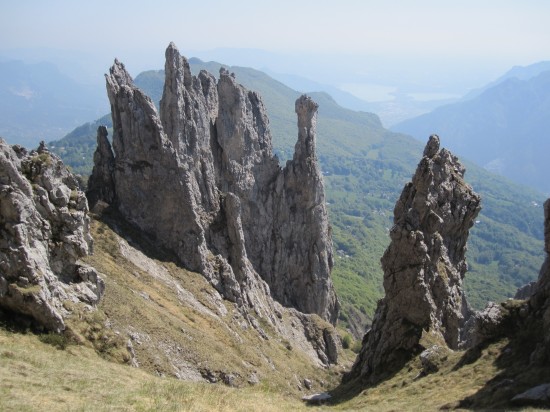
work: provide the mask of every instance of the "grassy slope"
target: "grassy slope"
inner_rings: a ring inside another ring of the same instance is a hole
[[[0,327],[0,409],[4,411],[40,410],[57,411],[65,410],[100,411],[104,410],[223,411],[280,411],[319,410],[433,411],[442,409],[479,410],[510,410],[515,406],[509,403],[513,396],[550,379],[549,369],[535,366],[527,368],[529,352],[524,345],[530,343],[520,336],[505,337],[467,352],[450,352],[442,362],[437,372],[420,377],[421,365],[418,358],[412,360],[398,373],[379,384],[367,387],[352,384],[342,387],[330,387],[335,399],[323,408],[306,406],[299,400],[301,395],[274,389],[267,385],[256,385],[237,389],[218,384],[183,382],[170,377],[158,377],[139,369],[106,361],[86,346],[70,345],[63,351],[40,341],[35,335],[8,332]]]
[[[122,336],[137,336],[133,344],[140,366],[155,373],[192,379],[196,372],[186,376],[186,370],[196,369],[212,372],[216,379],[222,380],[224,376],[233,375],[235,385],[244,386],[253,375],[268,387],[279,392],[296,393],[304,378],[311,379],[314,388],[322,388],[323,382],[338,380],[339,367],[321,369],[313,365],[311,359],[299,350],[295,350],[267,324],[258,319],[270,339],[264,341],[239,314],[232,303],[216,299],[217,294],[201,275],[187,271],[175,265],[170,254],[159,250],[116,215],[92,222],[92,234],[95,240],[94,255],[87,258],[87,262],[103,273],[106,284],[106,293],[98,308],[109,318],[110,329],[119,331]],[[145,259],[135,252],[127,253],[128,247],[120,247],[124,242],[119,235],[113,231],[113,227],[127,239],[131,247],[146,254],[151,259]],[[353,357],[352,351],[343,351],[343,360]],[[227,314],[220,313],[216,303],[226,306]],[[162,275],[150,275],[156,271]]]
[[[106,292],[96,312],[77,311],[67,320],[68,330],[65,335],[33,335],[17,322],[18,333],[12,332],[13,322],[9,316],[0,319],[0,410],[219,410],[234,411],[257,410],[305,410],[299,399],[304,394],[303,379],[308,378],[316,392],[336,386],[344,367],[349,367],[354,355],[349,349],[341,351],[341,365],[326,367],[314,366],[310,358],[284,340],[265,323],[258,319],[269,338],[263,340],[239,314],[232,303],[216,298],[216,293],[201,275],[184,270],[172,263],[170,254],[158,248],[115,214],[105,213],[101,220],[94,218],[91,225],[94,242],[94,255],[86,258],[86,262],[95,266],[101,273],[106,285]],[[219,385],[176,380],[177,372],[184,379],[192,380],[196,373],[185,376],[185,368],[208,372]],[[130,359],[126,343],[131,341],[139,369],[122,365]],[[231,385],[238,386],[240,390],[222,385],[223,376],[233,376]],[[68,344],[62,351],[47,343]],[[227,309],[227,313],[219,312],[219,303]],[[258,379],[250,384],[252,375]]]
[[[70,346],[64,351],[42,342],[35,335],[12,333],[0,328],[0,409],[4,411],[110,411],[114,410],[127,411],[204,411],[208,410],[227,411],[290,411],[306,409],[296,397],[285,396],[266,387],[254,387],[239,389],[204,383],[193,383],[155,376],[143,370],[106,361],[89,348],[82,346]]]
[[[379,260],[389,241],[387,233],[392,224],[394,204],[406,182],[410,179],[421,156],[423,144],[407,136],[391,132],[383,128],[375,115],[347,110],[339,106],[325,93],[312,93],[314,99],[320,104],[318,126],[318,152],[325,179],[326,190],[337,255],[333,277],[343,308],[341,320],[353,327],[356,336],[362,335],[362,327],[373,314],[377,301],[383,294]],[[470,302],[477,308],[483,307],[488,300],[499,301],[514,294],[517,287],[536,278],[543,259],[542,226],[542,195],[509,182],[468,163],[466,179],[482,197],[483,210],[479,219],[481,224],[473,228],[468,255],[470,270],[466,278],[466,287]],[[268,110],[275,151],[283,161],[291,157],[297,134],[294,101],[300,94],[263,73],[249,68],[231,67],[239,82],[261,94]],[[135,81],[157,101],[162,94],[163,71],[149,71],[138,76]],[[206,69],[216,75],[222,65],[191,60],[192,70]],[[95,131],[90,139],[95,144]],[[70,153],[61,154],[68,160]],[[537,202],[539,206],[532,206],[532,201]],[[444,146],[446,136],[441,136]]]

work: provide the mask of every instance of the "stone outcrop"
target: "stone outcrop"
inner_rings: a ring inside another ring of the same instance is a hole
[[[32,317],[41,326],[52,331],[62,331],[65,327],[64,318],[68,313],[65,302],[81,303],[87,305],[95,305],[103,294],[104,285],[96,270],[83,264],[78,260],[92,250],[92,240],[89,233],[88,208],[85,195],[79,190],[77,181],[58,158],[49,152],[42,142],[38,150],[29,152],[20,146],[10,146],[0,139],[0,306],[13,312]]]
[[[529,315],[525,323],[525,328],[530,328],[537,332],[533,335],[537,337],[536,348],[531,355],[531,362],[537,364],[546,364],[550,363],[550,198],[544,204],[544,228],[545,250],[547,255],[539,273],[539,277],[529,301]]]
[[[113,203],[115,196],[115,191],[113,178],[114,166],[114,158],[108,136],[107,128],[104,126],[99,126],[97,133],[97,148],[94,154],[94,168],[88,182],[86,195],[91,205],[95,205],[100,199],[109,204]]]
[[[463,179],[465,170],[456,157],[444,149],[439,150],[439,138],[433,134],[429,140],[412,181],[406,185],[394,209],[394,225],[390,232],[391,242],[381,260],[384,273],[385,297],[379,302],[371,328],[364,337],[362,350],[346,380],[357,378],[374,381],[399,369],[408,359],[426,349],[421,341],[424,336],[426,342],[438,342],[452,349],[460,348],[463,338],[462,333],[465,322],[470,314],[461,285],[468,266],[465,260],[466,243],[469,231],[480,209],[480,198]]]
[[[516,299],[523,300],[528,299],[535,293],[537,285],[537,281],[531,281],[523,286],[518,288],[514,297],[514,299]]]
[[[523,406],[527,405],[532,406],[539,406],[545,408],[547,408],[550,403],[550,383],[545,383],[532,388],[513,397],[511,401],[515,406]]]
[[[219,81],[204,70],[194,77],[187,61],[171,43],[166,51],[165,82],[159,115],[151,100],[138,89],[121,63],[117,60],[106,77],[114,127],[112,151],[100,131],[91,182],[96,182],[89,193],[91,205],[100,200],[115,206],[128,220],[156,239],[159,244],[174,252],[186,268],[202,273],[224,297],[275,322],[271,296],[285,306],[293,307],[305,313],[314,313],[334,324],[340,307],[330,277],[333,261],[323,184],[315,153],[315,130],[317,105],[304,95],[296,103],[299,131],[294,158],[282,169],[273,153],[268,117],[260,96],[238,84],[232,74],[221,68]]]

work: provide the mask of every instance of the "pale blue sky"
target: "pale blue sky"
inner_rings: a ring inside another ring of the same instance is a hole
[[[106,69],[115,56],[126,62],[131,72],[162,67],[163,51],[170,41],[174,41],[183,53],[208,59],[226,56],[226,63],[249,65],[304,75],[309,72],[320,81],[328,81],[331,69],[330,60],[346,60],[350,77],[365,75],[381,76],[392,71],[397,78],[410,69],[410,76],[451,69],[457,73],[477,70],[490,80],[515,65],[525,65],[550,58],[550,1],[544,0],[463,0],[459,1],[411,0],[370,1],[366,0],[281,0],[273,1],[251,0],[219,1],[215,0],[181,1],[159,0],[154,2],[141,0],[126,1],[24,0],[12,1],[0,0],[0,55],[10,55],[6,50],[24,48],[72,49],[94,57],[94,63]],[[263,63],[260,54],[214,50],[219,48],[260,49],[270,52]],[[376,81],[385,86],[391,86],[385,81]],[[319,66],[326,66],[325,75]]]

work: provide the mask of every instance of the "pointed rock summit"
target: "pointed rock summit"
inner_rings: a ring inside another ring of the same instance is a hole
[[[115,206],[128,220],[157,239],[158,243],[174,252],[185,267],[203,274],[224,297],[275,321],[272,300],[306,313],[313,313],[334,324],[338,317],[339,306],[330,276],[333,258],[322,178],[315,153],[315,131],[317,106],[310,98],[303,96],[296,103],[299,133],[294,158],[282,169],[273,151],[268,117],[260,96],[237,83],[234,75],[222,68],[218,80],[204,70],[194,77],[187,62],[172,42],[166,50],[165,81],[159,114],[150,99],[137,88],[121,63],[117,60],[106,77],[108,94],[112,109],[113,131],[112,153],[100,130],[91,182],[104,182],[89,191],[91,205],[100,200]]]
[[[114,158],[108,136],[107,128],[104,126],[99,126],[97,133],[97,148],[94,154],[94,168],[88,182],[88,188],[86,194],[90,204],[95,205],[100,199],[109,204],[114,203],[115,197],[115,191],[113,178],[114,166]]]
[[[364,337],[362,350],[346,380],[358,378],[373,382],[400,369],[413,355],[418,354],[424,349],[422,339],[427,334],[432,342],[454,349],[459,348],[463,340],[462,332],[470,312],[464,294],[462,283],[467,267],[465,259],[466,246],[469,230],[480,210],[480,198],[463,179],[465,170],[456,157],[444,149],[439,150],[439,138],[433,134],[428,141],[424,153],[411,182],[406,185],[394,209],[394,225],[390,232],[391,242],[381,260],[384,276],[385,297],[379,302],[371,328]]]

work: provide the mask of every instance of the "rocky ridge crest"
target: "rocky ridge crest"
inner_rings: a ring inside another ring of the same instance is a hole
[[[136,87],[122,63],[116,61],[106,78],[113,119],[113,143],[111,147],[102,130],[98,130],[98,148],[95,155],[89,197],[92,207],[99,201],[111,204],[130,222],[154,238],[158,244],[172,251],[186,268],[200,273],[227,299],[242,307],[244,312],[251,310],[277,329],[280,325],[281,304],[307,314],[316,314],[333,325],[337,320],[339,306],[330,277],[333,262],[331,241],[322,180],[315,152],[317,104],[304,95],[296,101],[299,132],[294,157],[283,169],[273,153],[268,118],[260,96],[238,84],[232,74],[222,69],[218,80],[204,70],[194,77],[186,60],[171,43],[166,51],[165,84],[159,115],[151,100]],[[328,353],[335,340],[327,331],[321,352]]]
[[[424,348],[421,343],[423,336],[429,335],[430,339],[452,349],[459,348],[465,338],[463,332],[466,321],[471,314],[461,284],[468,266],[465,260],[466,245],[469,229],[480,210],[480,198],[463,179],[465,170],[456,157],[444,149],[439,150],[439,138],[433,134],[427,143],[424,153],[411,182],[406,185],[394,209],[394,225],[390,232],[391,242],[381,260],[384,273],[385,297],[379,302],[371,328],[364,337],[362,348],[353,367],[346,380],[357,378],[374,381],[399,369],[414,354],[419,354]]]
[[[104,289],[104,283],[94,268],[85,265],[78,260],[92,251],[92,239],[89,232],[88,206],[84,193],[79,190],[77,180],[67,169],[59,158],[48,151],[42,142],[38,149],[30,152],[18,145],[10,146],[0,138],[0,306],[17,313],[32,317],[39,325],[49,330],[59,332],[65,329],[64,319],[69,313],[66,303],[70,302],[93,306],[100,300]]]

